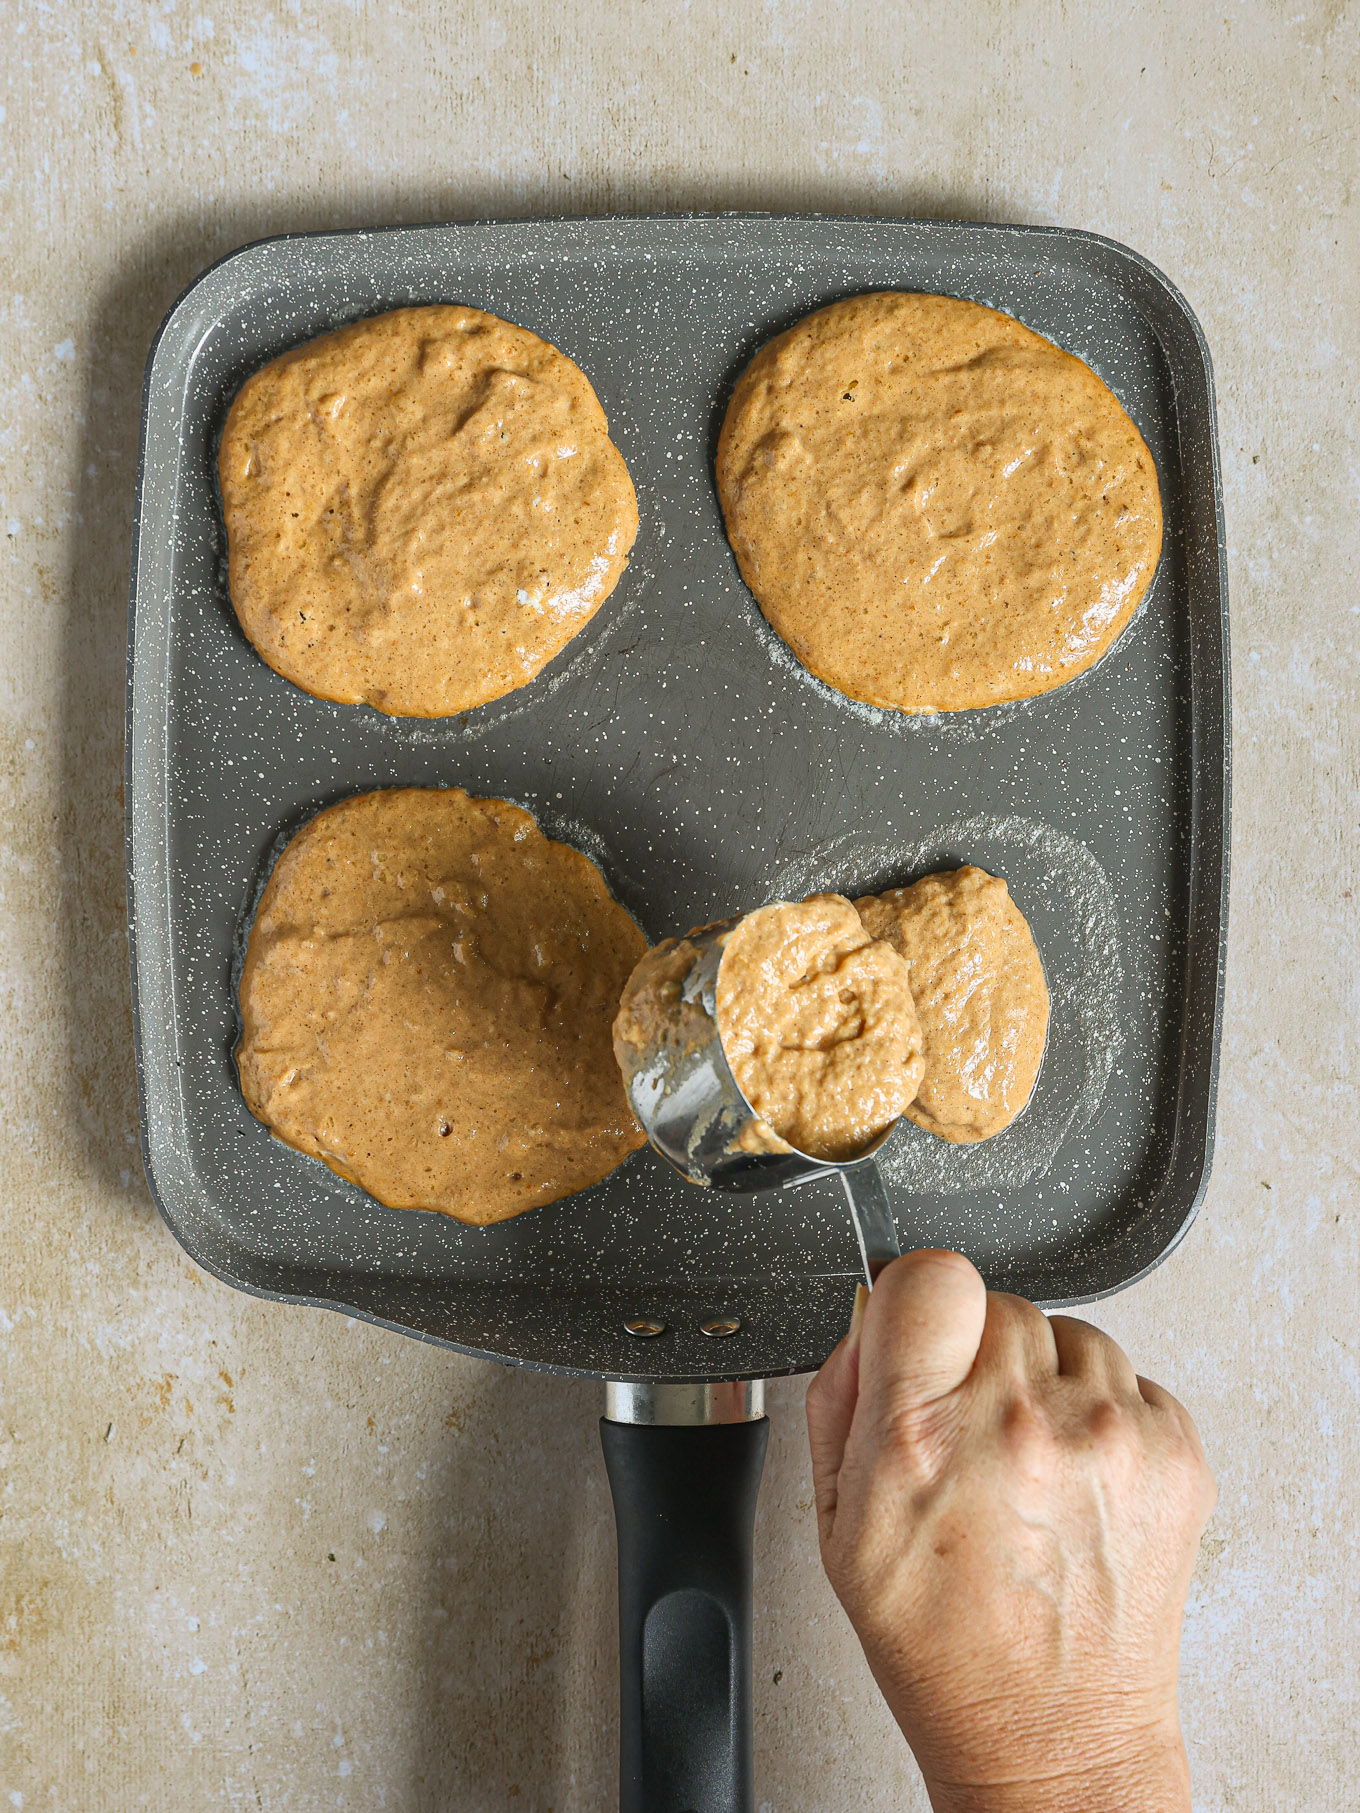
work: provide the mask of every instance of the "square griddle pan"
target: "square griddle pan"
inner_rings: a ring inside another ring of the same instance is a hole
[[[928,221],[730,215],[456,224],[275,238],[240,249],[203,274],[169,313],[148,360],[138,487],[128,689],[128,854],[139,1079],[147,1176],[163,1217],[194,1260],[258,1296],[332,1307],[471,1353],[552,1370],[643,1381],[765,1377],[814,1369],[844,1331],[857,1271],[855,1241],[835,1183],[755,1196],[716,1195],[685,1184],[647,1149],[595,1188],[489,1229],[388,1209],[270,1136],[247,1112],[234,1076],[235,970],[248,917],[279,842],[322,806],[362,789],[453,785],[518,801],[594,855],[653,939],[796,890],[865,891],[970,860],[1004,876],[1035,931],[1053,993],[1052,1035],[1033,1103],[1013,1127],[982,1147],[947,1147],[904,1123],[884,1158],[903,1243],[952,1245],[971,1255],[991,1284],[1049,1304],[1086,1301],[1127,1286],[1172,1251],[1196,1215],[1211,1163],[1226,924],[1229,784],[1228,618],[1212,375],[1205,340],[1186,302],[1153,265],[1115,242],[1067,229]],[[817,305],[878,287],[951,293],[1003,309],[1088,361],[1130,410],[1156,459],[1167,525],[1162,564],[1140,613],[1101,664],[1061,690],[1020,705],[925,720],[857,707],[808,676],[767,628],[728,550],[711,471],[716,437],[733,380],[761,342]],[[246,375],[284,349],[342,323],[402,304],[470,303],[530,328],[570,353],[595,385],[636,485],[642,522],[631,568],[590,625],[529,688],[459,718],[421,723],[312,699],[269,670],[244,640],[229,606],[214,454],[227,407]],[[666,1327],[644,1342],[623,1329],[641,1315]],[[721,1342],[700,1331],[720,1316],[741,1325]]]

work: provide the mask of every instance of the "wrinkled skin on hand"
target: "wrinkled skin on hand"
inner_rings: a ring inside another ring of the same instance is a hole
[[[864,1646],[872,1670],[922,1769],[936,1813],[1067,1813],[1189,1813],[1189,1783],[1177,1712],[1178,1647],[1185,1595],[1215,1490],[1193,1422],[1174,1398],[1136,1372],[1115,1342],[1081,1320],[1045,1314],[1020,1298],[987,1292],[977,1271],[958,1253],[920,1251],[895,1262],[861,1298],[851,1330],[810,1387],[807,1404],[822,1555],[829,1578]]]

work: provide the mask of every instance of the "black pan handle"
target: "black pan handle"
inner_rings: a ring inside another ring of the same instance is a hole
[[[620,1813],[753,1813],[752,1706],[752,1550],[755,1507],[768,1438],[768,1421],[760,1414],[752,1420],[683,1425],[601,1420],[601,1439],[614,1502],[618,1542],[620,1641]]]

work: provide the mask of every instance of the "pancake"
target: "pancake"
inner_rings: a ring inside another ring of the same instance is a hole
[[[1162,540],[1162,513],[1154,462],[1136,427],[1109,389],[1086,365],[1003,313],[945,296],[887,293],[856,296],[810,315],[765,345],[736,384],[720,435],[716,477],[729,537],[742,574],[769,622],[812,673],[854,699],[910,713],[950,712],[1023,699],[1057,687],[1096,663],[1128,624],[1154,575]]]
[[[633,487],[590,382],[569,358],[533,333],[475,309],[444,305],[400,309],[347,326],[276,358],[247,380],[227,415],[219,456],[232,603],[246,635],[269,666],[310,694],[405,716],[434,717],[463,712],[525,686],[590,621],[622,575],[639,524]]]
[[[319,1159],[390,1207],[438,1210],[471,1224],[492,1223],[594,1184],[643,1143],[610,1056],[610,1028],[623,984],[646,943],[586,856],[544,836],[528,813],[501,800],[473,798],[461,790],[393,789],[350,798],[318,814],[291,840],[274,868],[251,929],[239,992],[243,1027],[236,1063],[246,1104],[281,1140]]]
[[[992,1137],[1011,1123],[1031,1098],[1043,1057],[1049,1020],[1049,998],[1043,967],[1028,924],[1010,896],[1005,882],[972,865],[855,902],[867,932],[890,943],[906,960],[924,1044],[924,1073],[915,1099],[905,1112],[917,1125],[951,1143],[972,1143]]]
[[[899,1118],[914,1094],[922,1072],[921,1037],[910,990],[908,967],[888,944],[871,939],[851,902],[838,895],[815,895],[803,903],[775,902],[747,915],[727,936],[716,982],[716,1020],[724,1054],[748,1104],[772,1131],[799,1151],[818,1158],[841,1160],[854,1157]]]

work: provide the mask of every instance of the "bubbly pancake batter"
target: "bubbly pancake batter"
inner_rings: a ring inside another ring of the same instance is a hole
[[[711,1023],[701,1001],[686,1002],[683,996],[684,985],[700,952],[693,940],[702,927],[686,938],[665,940],[645,952],[626,981],[611,1034],[617,1062],[625,1075],[631,1074],[641,1055],[658,1046],[675,1046],[678,1050],[705,1045],[711,1035]]]
[[[870,937],[851,902],[838,895],[816,895],[801,904],[777,901],[746,916],[728,936],[716,979],[716,1020],[724,1053],[747,1102],[778,1136],[809,1156],[837,1160],[853,1157],[898,1119],[914,1095],[922,1073],[921,1037],[910,989],[908,967],[891,947]]]
[[[353,324],[288,352],[253,374],[231,405],[218,462],[228,540],[230,597],[245,633],[269,665],[310,694],[402,715],[434,717],[465,711],[524,686],[580,631],[610,594],[626,565],[638,524],[634,489],[591,385],[571,359],[532,333],[473,308],[442,305],[401,309]]]
[[[1162,515],[1155,466],[1139,432],[1112,393],[1086,365],[1003,313],[945,296],[887,293],[856,296],[812,314],[767,344],[737,382],[720,435],[716,476],[729,536],[743,576],[772,626],[814,674],[855,699],[908,712],[946,712],[1020,699],[1052,689],[1094,664],[1121,633],[1152,580],[1161,547]]]
[[[473,1224],[492,1223],[595,1183],[642,1143],[610,1055],[610,1028],[621,988],[646,942],[630,916],[612,898],[597,866],[571,847],[546,838],[528,813],[501,800],[472,798],[460,790],[397,789],[360,795],[323,811],[293,838],[275,866],[251,930],[240,990],[243,1033],[236,1060],[246,1104],[280,1139],[322,1160],[390,1207],[436,1209]]]
[[[1030,1100],[1043,1056],[1049,1020],[1049,998],[1043,967],[1028,924],[1010,897],[1005,882],[972,865],[856,902],[861,919],[870,935],[888,941],[909,963],[911,989],[924,1040],[924,1074],[915,1100],[905,1111],[917,1125],[951,1143],[971,1143],[992,1137],[1012,1122]]]

